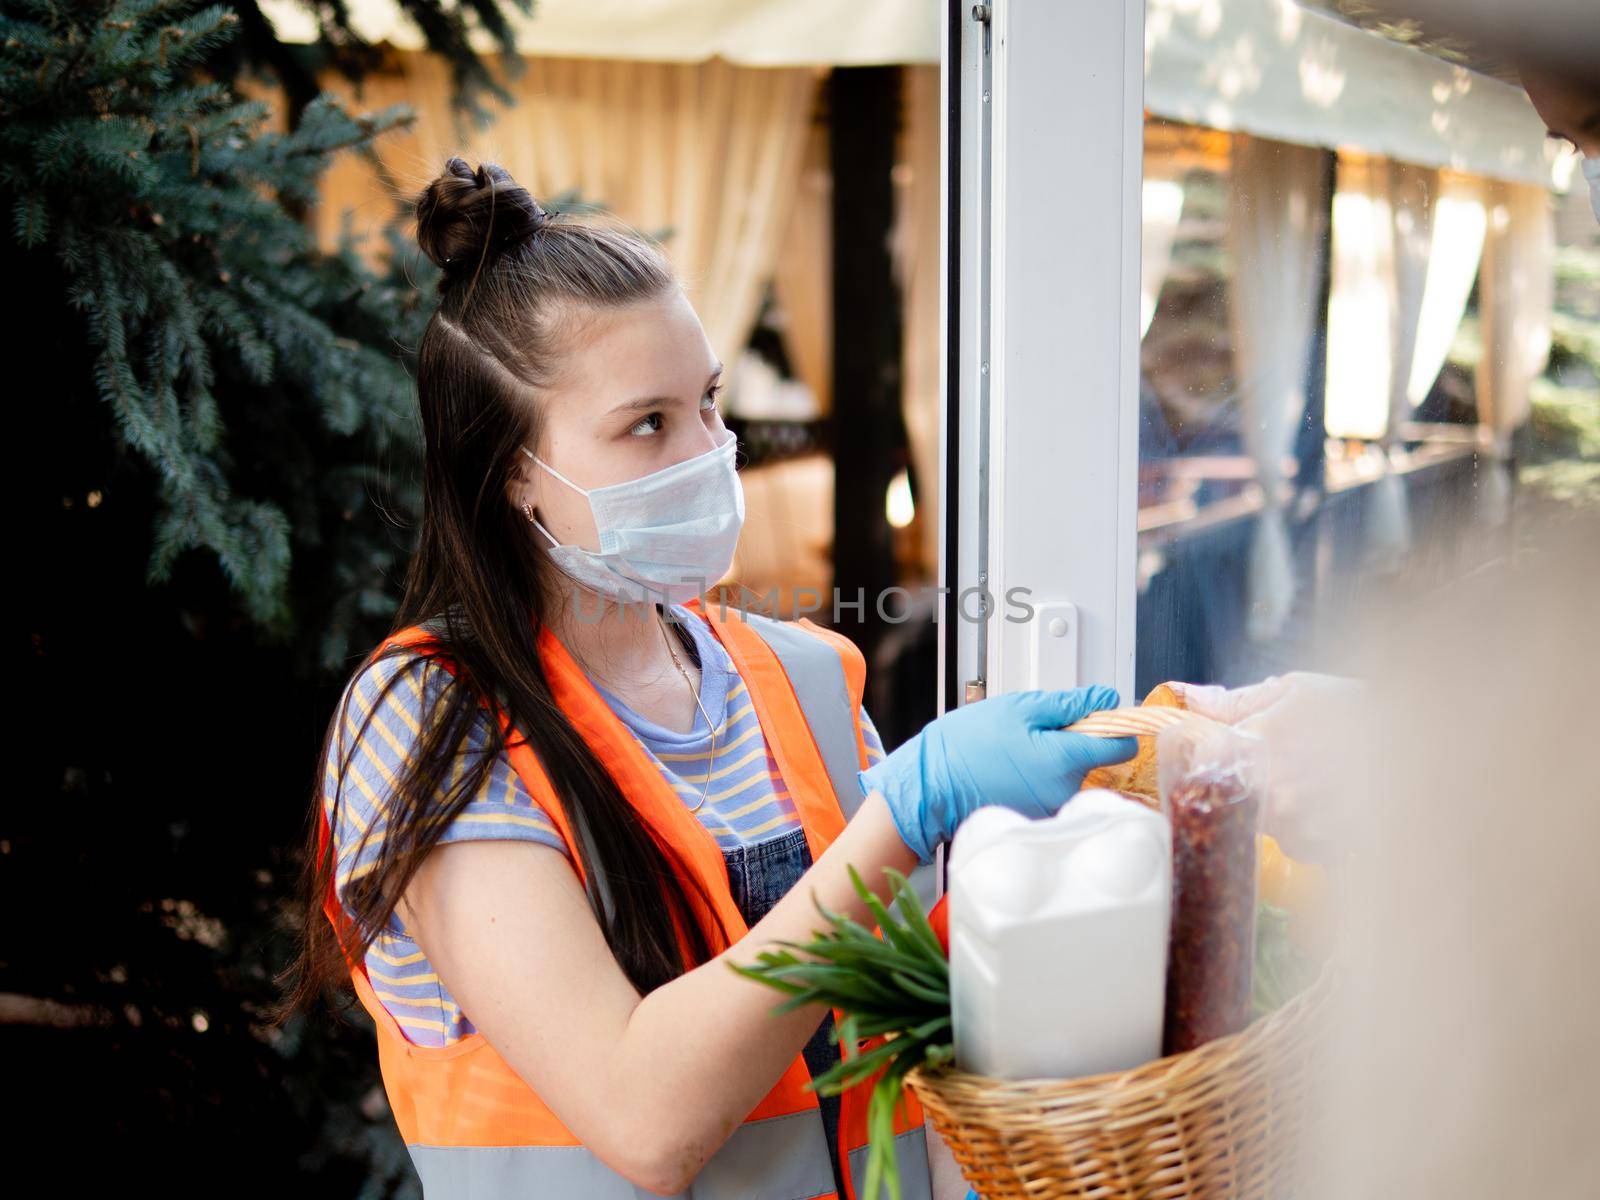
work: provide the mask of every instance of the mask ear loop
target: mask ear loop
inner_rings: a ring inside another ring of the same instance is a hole
[[[574,483],[523,446],[520,450],[540,467],[578,493],[587,497],[588,492]]]

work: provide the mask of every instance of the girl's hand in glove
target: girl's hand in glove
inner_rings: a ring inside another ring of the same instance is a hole
[[[925,864],[931,862],[937,845],[952,838],[961,821],[982,805],[1002,805],[1036,818],[1052,815],[1081,788],[1084,775],[1093,768],[1123,761],[1137,753],[1137,740],[1131,737],[1110,739],[1066,732],[1061,728],[1095,711],[1118,706],[1118,693],[1110,687],[1098,686],[1068,690],[1034,690],[1000,695],[967,704],[937,719],[873,766],[857,773],[864,794],[883,793],[900,836]]]

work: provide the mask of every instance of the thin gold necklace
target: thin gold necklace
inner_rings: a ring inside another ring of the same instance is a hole
[[[711,738],[711,749],[706,766],[706,772],[700,800],[688,811],[693,814],[703,805],[706,799],[717,749],[716,742],[716,730],[709,715],[703,706],[698,689],[690,678],[681,660],[674,642],[675,638],[667,628],[661,610],[657,609],[658,619],[666,643],[673,662],[689,687],[696,705],[706,722]]]

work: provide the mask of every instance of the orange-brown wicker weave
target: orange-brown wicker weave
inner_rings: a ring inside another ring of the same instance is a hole
[[[1326,1042],[1324,1016],[1335,973],[1330,964],[1307,990],[1237,1034],[1121,1072],[1071,1079],[1002,1080],[945,1067],[935,1071],[915,1067],[906,1078],[970,1184],[984,1200],[1132,1200],[1286,1200],[1306,1192],[1304,1135],[1312,1089]]]
[[[1326,1040],[1325,1017],[1337,970],[1332,960],[1304,992],[1236,1034],[1128,1070],[1074,1079],[1003,1080],[946,1067],[913,1069],[906,1079],[971,1185],[984,1200],[1287,1200],[1306,1191],[1304,1131]],[[1101,736],[1150,735],[1179,720],[1204,720],[1182,710],[1143,708],[1099,712],[1068,728]]]

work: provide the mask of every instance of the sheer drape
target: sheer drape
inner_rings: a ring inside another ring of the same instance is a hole
[[[450,154],[498,162],[541,200],[577,187],[585,201],[602,204],[631,225],[663,237],[715,351],[732,369],[747,339],[789,219],[819,79],[826,68],[744,68],[722,62],[670,63],[533,56],[520,80],[504,82],[517,100],[486,131],[459,127],[448,106],[448,71],[431,53],[397,52],[398,71],[368,78],[359,106],[365,110],[404,101],[418,112],[412,129],[380,138],[377,149],[400,201],[408,200],[441,170]],[[389,215],[367,162],[345,155],[329,171],[314,218],[318,235],[331,245],[346,207],[354,210],[356,230],[374,230]],[[349,97],[348,85],[330,78],[328,87]]]
[[[1383,473],[1375,486],[1368,541],[1369,556],[1382,568],[1393,570],[1404,564],[1412,542],[1407,483],[1395,470],[1403,423],[1410,419],[1412,406],[1409,391],[1431,259],[1438,170],[1385,159],[1383,169],[1390,218],[1392,275],[1388,376],[1383,395],[1385,411],[1381,438]]]
[[[905,118],[896,175],[899,196],[894,261],[904,303],[902,363],[903,411],[917,486],[921,560],[930,577],[937,568],[941,524],[938,504],[941,421],[940,368],[940,112],[940,69],[937,64],[905,67]]]
[[[1406,406],[1404,420],[1426,399],[1446,361],[1461,324],[1477,276],[1484,243],[1486,221],[1482,180],[1441,170],[1433,213],[1426,283],[1417,322],[1411,371],[1405,389]]]
[[[1383,449],[1383,474],[1374,485],[1367,525],[1368,550],[1376,565],[1393,569],[1403,562],[1411,544],[1408,492],[1395,470],[1404,426],[1438,377],[1461,322],[1476,274],[1483,243],[1484,217],[1479,182],[1430,168],[1385,159],[1342,160],[1334,206],[1334,268],[1330,300],[1327,384],[1327,430],[1332,436],[1377,440]]]
[[[832,410],[832,256],[831,174],[827,125],[813,122],[808,131],[787,231],[781,240],[773,278],[774,297],[781,314],[781,336],[793,375],[811,390],[823,415]]]
[[[1341,158],[1333,203],[1332,270],[1328,325],[1328,360],[1326,384],[1326,428],[1333,437],[1381,439],[1388,424],[1392,380],[1397,374],[1397,331],[1408,322],[1397,320],[1397,250],[1402,249],[1388,187],[1390,164],[1381,159]]]
[[[1488,426],[1493,440],[1492,463],[1480,491],[1485,518],[1501,521],[1508,513],[1510,489],[1508,458],[1511,432],[1529,416],[1531,384],[1543,369],[1550,350],[1554,278],[1554,235],[1549,193],[1537,186],[1494,181],[1487,183],[1488,219],[1480,278],[1479,300],[1482,355],[1477,371],[1477,396],[1480,420]]]
[[[1284,510],[1285,460],[1305,405],[1304,385],[1310,339],[1314,329],[1318,247],[1322,231],[1322,153],[1317,149],[1239,135],[1233,143],[1228,234],[1232,260],[1230,322],[1244,435],[1265,500],[1254,534],[1248,574],[1249,613],[1246,627],[1253,638],[1268,638],[1280,630],[1294,600],[1294,577]]]
[[[1333,272],[1329,311],[1326,423],[1331,436],[1378,440],[1383,449],[1383,473],[1374,485],[1367,523],[1367,548],[1375,564],[1389,569],[1403,562],[1410,545],[1410,522],[1405,481],[1392,470],[1402,424],[1411,416],[1410,385],[1432,254],[1433,218],[1438,186],[1437,170],[1383,159],[1342,160],[1333,208]]]

